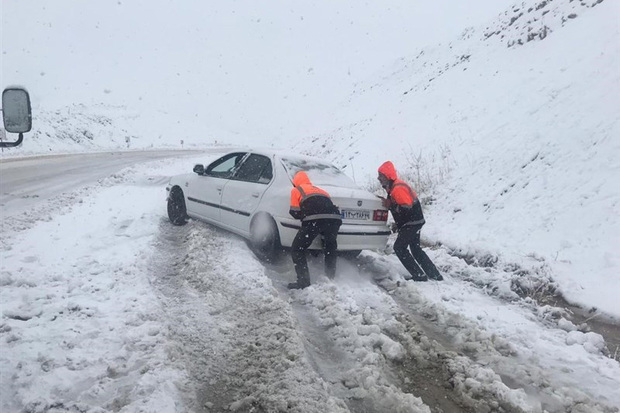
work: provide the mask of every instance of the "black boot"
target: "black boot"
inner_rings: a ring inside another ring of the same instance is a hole
[[[443,280],[443,276],[438,272],[429,278],[433,279],[431,280],[441,281]]]
[[[444,280],[437,268],[428,256],[422,249],[419,245],[415,244],[411,247],[413,258],[419,263],[421,268],[428,277],[428,279],[439,281]]]
[[[300,283],[298,280],[297,282],[291,283],[288,284],[288,289],[303,289],[311,285],[309,284],[311,283]]]

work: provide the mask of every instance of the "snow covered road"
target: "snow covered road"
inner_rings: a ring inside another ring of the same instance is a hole
[[[188,160],[162,160],[134,166],[90,186],[42,203],[40,216],[21,216],[23,226],[4,227],[0,277],[2,312],[0,330],[1,410],[5,412],[119,411],[126,412],[219,412],[223,411],[256,412],[454,412],[617,412],[620,405],[620,365],[607,354],[602,335],[581,331],[565,317],[551,316],[559,310],[520,297],[510,289],[513,273],[498,265],[493,272],[469,264],[442,247],[428,252],[446,275],[446,282],[408,283],[395,256],[366,251],[355,261],[339,260],[337,278],[334,282],[321,275],[321,257],[309,259],[314,286],[302,291],[288,292],[283,286],[295,277],[288,256],[274,266],[260,263],[241,239],[196,220],[181,228],[170,226],[165,217],[165,180],[160,178],[187,170]]]
[[[174,156],[182,156],[183,152],[179,151],[159,151],[111,152],[60,155],[25,158],[3,159],[0,163],[1,188],[0,195],[0,202],[4,218],[32,208],[37,204],[48,199],[73,189],[94,183],[115,173],[126,167],[149,160],[167,158]],[[188,155],[195,155],[197,151],[184,151]]]

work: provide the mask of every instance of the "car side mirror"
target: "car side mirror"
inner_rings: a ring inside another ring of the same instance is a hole
[[[202,164],[198,164],[194,166],[193,171],[199,175],[204,175],[205,172],[204,167]]]
[[[23,133],[30,132],[32,125],[32,117],[30,100],[28,92],[24,89],[19,87],[9,87],[4,90],[2,94],[2,109],[4,128],[6,132],[19,134],[18,140],[13,142],[0,142],[0,147],[11,147],[18,146],[23,140]]]

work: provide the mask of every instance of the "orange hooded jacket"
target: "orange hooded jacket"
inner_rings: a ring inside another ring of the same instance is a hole
[[[416,193],[408,184],[398,178],[396,170],[392,162],[386,161],[379,167],[378,172],[382,174],[390,180],[389,186],[385,188],[388,193],[388,198],[391,202],[390,210],[398,227],[405,225],[413,225],[425,223],[421,206]]]
[[[292,180],[294,187],[291,191],[291,195],[290,208],[289,212],[294,218],[306,221],[317,219],[341,219],[340,213],[338,209],[332,202],[328,193],[324,190],[313,185],[307,175],[304,171],[298,171]]]

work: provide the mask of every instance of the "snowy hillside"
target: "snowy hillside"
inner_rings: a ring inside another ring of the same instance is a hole
[[[534,290],[560,290],[568,301],[620,317],[616,294],[620,287],[620,221],[620,195],[616,187],[620,174],[620,48],[618,24],[620,8],[615,1],[578,2],[559,0],[520,3],[487,24],[465,30],[456,41],[414,51],[413,56],[400,59],[380,77],[359,85],[336,115],[329,131],[301,139],[295,146],[298,150],[332,159],[362,184],[375,185],[376,167],[389,158],[409,179],[422,181],[417,190],[433,204],[426,205],[427,223],[423,233],[428,243],[445,245],[452,253],[487,266],[516,266],[514,278],[505,281],[521,294],[533,295]],[[524,282],[523,273],[534,276]]]
[[[88,105],[79,103],[54,109],[37,108],[33,110],[33,130],[25,136],[24,141],[19,148],[5,148],[0,154],[0,158],[19,157],[31,155],[90,152],[163,148],[184,149],[219,145],[230,140],[231,134],[207,127],[202,135],[190,135],[181,130],[175,130],[178,126],[163,127],[160,122],[155,121],[161,114],[136,111],[125,106],[104,104]],[[16,140],[16,135],[7,134],[6,140]]]

